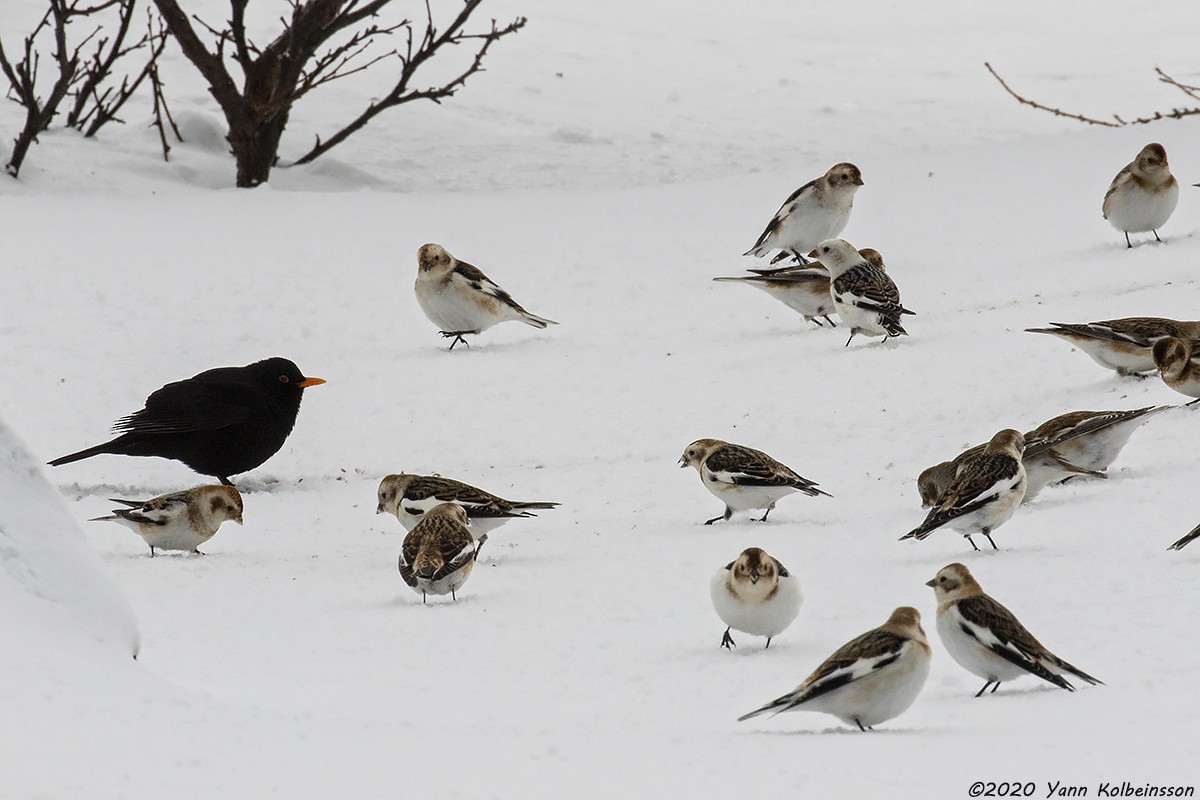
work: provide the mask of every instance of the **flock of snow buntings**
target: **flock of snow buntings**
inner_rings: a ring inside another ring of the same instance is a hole
[[[879,253],[836,238],[847,224],[863,176],[852,163],[839,163],[789,196],[746,255],[763,257],[777,251],[769,269],[751,269],[748,276],[713,279],[758,287],[818,326],[836,327],[833,313],[855,334],[892,338],[907,334],[901,316],[910,314]],[[1060,415],[1025,433],[1002,429],[989,441],[922,472],[917,483],[927,518],[900,539],[922,540],[944,525],[958,530],[977,551],[973,535],[980,534],[996,549],[991,534],[1045,487],[1081,476],[1102,477],[1134,432],[1150,416],[1177,406],[1148,407],[1123,411],[1078,411]],[[455,594],[467,580],[490,531],[512,519],[529,517],[558,503],[511,501],[443,476],[387,475],[379,485],[377,513],[393,513],[407,531],[397,565],[403,580],[421,596]],[[916,609],[901,606],[881,625],[840,647],[792,691],[740,718],[800,709],[824,712],[864,730],[900,715],[915,701],[928,676],[931,652]],[[1008,609],[985,593],[965,565],[944,566],[928,583],[937,598],[937,633],[955,662],[986,681],[976,697],[1026,673],[1072,691],[1066,673],[1092,685],[1102,682],[1049,652]],[[1170,388],[1200,399],[1200,322],[1140,317],[1027,329],[1064,338],[1101,365],[1124,376],[1157,371]],[[422,311],[455,346],[501,322],[518,321],[542,329],[557,322],[528,312],[480,270],[432,242],[419,248],[415,293]],[[734,647],[731,630],[766,638],[766,647],[797,618],[803,599],[797,577],[769,553],[751,546],[713,576],[710,587],[713,607],[726,626],[720,645]],[[760,450],[705,437],[687,445],[679,464],[696,468],[705,487],[724,503],[724,513],[703,524],[730,519],[735,512],[763,510],[762,522],[781,498],[794,493],[830,496],[811,481]],[[234,487],[211,485],[141,501],[116,501],[126,506],[98,519],[120,522],[136,531],[152,549],[196,551],[227,519],[242,524],[243,500]],[[1129,233],[1154,232],[1168,221],[1180,192],[1161,144],[1149,144],[1114,178],[1103,200],[1103,215],[1130,242]],[[1170,547],[1178,550],[1200,535],[1199,526]],[[75,456],[105,452],[98,446]]]

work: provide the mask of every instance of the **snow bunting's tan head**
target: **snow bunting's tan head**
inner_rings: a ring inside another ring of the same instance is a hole
[[[750,586],[757,586],[761,580],[768,592],[775,587],[777,581],[779,568],[776,561],[763,550],[755,546],[744,550],[730,567],[731,579],[735,587]]]
[[[448,269],[453,261],[453,257],[440,245],[433,243],[428,243],[421,246],[418,251],[418,260],[419,270],[426,272],[436,269]]]
[[[844,239],[829,239],[821,242],[815,250],[817,259],[830,271],[831,276],[835,277],[855,265],[861,263],[865,260],[856,248]]]
[[[1017,458],[1021,457],[1025,443],[1024,435],[1019,431],[1012,429],[1004,429],[995,434],[985,447],[985,452],[990,453],[1006,452]]]
[[[921,619],[919,611],[912,607],[898,607],[892,613],[884,624],[880,626],[880,630],[886,631],[901,636],[925,642],[927,637],[920,623]]]
[[[1146,178],[1154,182],[1161,182],[1165,176],[1169,176],[1169,165],[1165,149],[1160,143],[1151,143],[1144,146],[1130,166],[1132,172],[1137,176]]]
[[[861,257],[874,267],[886,272],[886,269],[882,255],[876,250],[872,248],[860,248],[858,251]]]
[[[235,487],[220,485],[201,486],[195,490],[201,506],[208,517],[215,521],[230,520],[242,526],[244,506],[243,499]]]
[[[718,448],[726,444],[724,441],[708,438],[701,438],[688,445],[679,461],[682,469],[691,466],[699,470],[705,459]]]
[[[842,190],[856,191],[858,187],[864,185],[859,168],[853,164],[846,162],[841,162],[830,168],[826,173],[825,178],[831,188]]]
[[[465,527],[469,525],[469,518],[465,508],[455,503],[442,503],[432,508],[425,513],[426,518],[444,518],[455,522]]]
[[[377,514],[386,513],[397,514],[398,508],[407,487],[414,476],[401,473],[386,476],[381,480],[377,492]]]
[[[1200,398],[1200,363],[1196,360],[1195,342],[1174,337],[1159,340],[1154,344],[1153,351],[1154,360],[1163,380],[1168,386],[1176,391],[1191,397]]]
[[[933,588],[939,603],[957,600],[961,598],[974,596],[982,594],[983,590],[966,566],[960,563],[953,563],[941,569],[934,577],[925,584]]]

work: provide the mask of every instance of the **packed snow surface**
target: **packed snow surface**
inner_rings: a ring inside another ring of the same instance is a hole
[[[1076,785],[1192,785],[1200,653],[1194,638],[1200,547],[1165,549],[1195,524],[1197,410],[1183,408],[1150,417],[1103,479],[1050,487],[993,534],[1001,551],[976,552],[948,529],[920,543],[895,541],[924,518],[914,482],[921,470],[1009,426],[1023,431],[1065,411],[1186,403],[1157,378],[1118,378],[1063,342],[1023,328],[1133,316],[1200,319],[1200,139],[1195,118],[1115,129],[1091,128],[1017,105],[984,70],[985,59],[1028,97],[1095,116],[1136,116],[1189,103],[1153,73],[1154,66],[1196,85],[1194,1],[1069,3],[625,3],[489,0],[481,16],[530,20],[450,102],[394,110],[308,168],[285,165],[387,88],[383,67],[330,86],[296,108],[269,186],[236,191],[217,106],[174,47],[162,69],[185,139],[163,163],[143,104],[91,141],[57,128],[39,138],[17,181],[1,178],[0,411],[33,454],[0,472],[0,528],[27,544],[0,550],[4,645],[0,691],[0,794],[16,798],[813,796],[966,797],[973,781]],[[307,390],[295,430],[276,457],[236,480],[245,497],[245,526],[226,525],[197,555],[159,555],[123,527],[84,521],[111,511],[110,498],[142,499],[205,482],[176,461],[103,456],[45,471],[86,533],[86,548],[32,465],[107,439],[109,425],[169,381],[278,354],[329,383]],[[710,281],[763,263],[741,256],[788,194],[842,160],[864,174],[845,239],[880,250],[908,308],[907,336],[885,343],[813,326],[759,291]],[[396,573],[403,528],[375,511],[378,480],[397,471],[440,472],[510,498],[563,504],[493,532],[457,601],[416,596]],[[909,712],[865,735],[819,713],[734,721],[796,685],[832,651],[905,604],[919,608],[934,651],[930,679]],[[1051,650],[1106,683],[1068,693],[1029,676],[975,700],[981,681],[954,663],[936,638],[930,577],[959,560]],[[431,241],[479,267],[532,312],[561,322],[548,330],[501,324],[451,353],[413,297],[417,247]],[[767,521],[703,524],[721,505],[677,461],[687,443],[707,436],[766,450],[834,496],[784,498]],[[743,634],[728,653],[707,591],[710,575],[748,546],[762,546],[799,578],[806,601],[796,622],[770,644]],[[1163,142],[1183,189],[1174,218],[1131,250],[1099,214],[1107,183],[1149,141]],[[36,0],[0,8],[0,36],[11,54],[42,10]],[[51,612],[14,588],[30,573],[59,590]],[[251,22],[261,43],[286,5],[266,3]],[[0,105],[0,140],[16,135],[22,109]],[[204,0],[195,12],[217,25],[229,8]]]

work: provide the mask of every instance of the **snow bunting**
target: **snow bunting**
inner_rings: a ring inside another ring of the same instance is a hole
[[[798,614],[803,599],[797,578],[793,577],[783,564],[758,547],[744,549],[737,559],[718,571],[710,580],[710,592],[714,608],[721,619],[727,626],[720,644],[728,650],[736,645],[730,634],[731,629],[768,638],[765,647],[769,648],[771,639],[789,627]]]
[[[1200,353],[1195,350],[1196,340],[1171,337],[1158,340],[1154,345],[1152,352],[1154,360],[1164,383],[1176,391],[1195,398],[1200,398]]]
[[[822,318],[833,328],[837,325],[828,315],[835,312],[830,289],[830,274],[820,263],[806,266],[790,266],[768,269],[749,269],[753,275],[736,277],[715,277],[713,282],[737,282],[760,289],[803,316],[806,321],[823,327]],[[867,261],[881,270],[885,269],[882,257],[875,249],[863,248],[858,251]]]
[[[836,312],[852,329],[847,346],[855,334],[884,335],[884,342],[889,338],[907,334],[900,322],[901,315],[915,313],[902,306],[898,288],[884,270],[873,265],[849,243],[840,239],[827,239],[816,247],[816,258],[829,270],[831,279],[831,294]]]
[[[744,255],[763,257],[776,248],[782,251],[772,263],[793,255],[801,265],[808,263],[804,255],[821,241],[838,236],[847,225],[855,193],[863,183],[859,169],[853,164],[843,162],[835,165],[823,176],[807,183],[788,197],[751,248]]]
[[[1120,375],[1127,376],[1153,371],[1157,368],[1151,351],[1155,342],[1166,337],[1176,337],[1186,339],[1200,339],[1200,322],[1150,317],[1134,317],[1080,324],[1051,323],[1052,328],[1030,328],[1025,331],[1055,335],[1073,344],[1103,367],[1114,370]]]
[[[1168,550],[1180,550],[1193,540],[1200,536],[1200,525],[1198,525],[1183,537],[1168,547]]]
[[[1093,685],[1103,683],[1059,658],[1038,642],[1009,610],[984,592],[967,567],[958,562],[943,568],[926,584],[934,589],[937,600],[937,629],[944,646],[956,663],[987,681],[975,696],[979,697],[991,686],[993,694],[1000,684],[1029,673],[1071,692],[1075,689],[1062,673],[1069,673]]]
[[[384,477],[377,490],[377,514],[386,512],[394,514],[407,531],[411,531],[429,509],[446,502],[456,503],[465,509],[473,532],[488,533],[514,518],[527,518],[537,516],[530,511],[556,508],[559,503],[535,501],[510,501],[465,483],[436,475],[428,476],[401,473]]]
[[[975,533],[982,533],[997,550],[990,531],[1003,524],[1012,516],[1025,494],[1027,479],[1022,459],[1025,438],[1017,430],[1005,429],[995,434],[980,453],[964,460],[947,489],[937,500],[922,524],[899,539],[923,540],[934,530],[947,524],[964,534],[975,550],[979,549],[971,537]]]
[[[1115,229],[1124,233],[1128,248],[1132,248],[1128,233],[1151,231],[1161,243],[1156,230],[1168,221],[1178,202],[1179,185],[1170,172],[1165,150],[1161,144],[1151,143],[1142,148],[1134,161],[1124,167],[1112,181],[1105,195],[1102,208],[1103,215]]]
[[[405,536],[398,564],[399,571],[405,583],[422,596],[423,603],[427,594],[443,595],[449,592],[456,601],[456,591],[461,588],[471,574],[479,549],[488,537],[486,533],[480,536],[477,544],[468,528],[468,518],[464,507],[453,503],[442,503],[428,510],[418,524]]]
[[[739,722],[767,712],[807,710],[832,714],[846,724],[854,724],[864,731],[899,715],[909,708],[923,687],[929,673],[931,650],[920,622],[919,612],[910,606],[895,609],[883,625],[856,638],[839,648],[793,691],[739,718]]]
[[[807,479],[763,452],[746,447],[714,439],[698,439],[687,446],[679,462],[682,469],[692,465],[699,472],[704,485],[712,494],[725,503],[724,514],[705,521],[704,525],[710,525],[719,520],[729,520],[735,510],[766,509],[760,521],[764,521],[779,499],[795,492],[802,492],[810,496],[829,495],[818,488],[816,483]]]
[[[90,521],[113,521],[130,528],[146,542],[153,558],[157,549],[186,551],[200,554],[197,548],[214,536],[223,522],[230,520],[242,525],[243,499],[233,486],[215,485],[203,485],[189,489],[164,495],[145,501],[114,499],[109,501],[127,506],[113,511],[112,515],[94,518]]]
[[[778,270],[768,270],[769,274],[737,277],[715,277],[714,282],[734,282],[758,288],[803,316],[806,321],[822,327],[822,318],[832,327],[837,327],[829,315],[835,312],[830,292],[830,275],[824,268],[802,268],[792,267]]]
[[[1032,500],[1045,486],[1065,482],[1076,476],[1107,477],[1106,469],[1113,463],[1136,429],[1147,420],[1150,414],[1169,409],[1174,406],[1150,406],[1142,408],[1120,411],[1073,411],[1053,418],[1024,434],[1026,442],[1022,459],[1027,475],[1027,485],[1023,503]],[[963,462],[982,451],[984,444],[962,452],[952,460],[940,463],[923,471],[917,480],[923,507],[930,507],[952,482]]]
[[[493,282],[479,269],[454,257],[438,244],[427,243],[418,250],[418,271],[415,287],[416,297],[424,313],[440,330],[441,336],[453,339],[450,349],[460,342],[466,343],[463,334],[477,334],[499,323],[515,320],[541,329],[557,322],[527,312],[505,291]]]

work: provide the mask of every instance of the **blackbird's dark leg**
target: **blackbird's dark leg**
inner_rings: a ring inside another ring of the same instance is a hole
[[[218,476],[218,481],[219,479],[220,484],[227,486],[233,486],[234,484],[230,481],[228,477],[222,476]]]
[[[721,646],[729,650],[736,646],[736,644],[730,634],[731,628],[728,626],[722,637]]]

